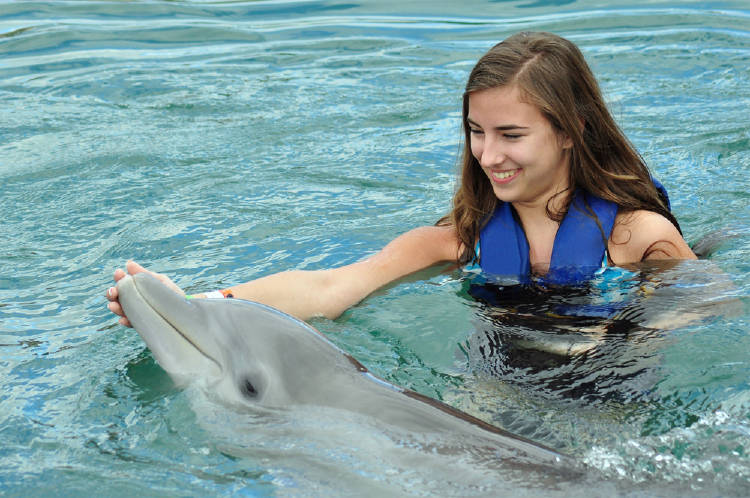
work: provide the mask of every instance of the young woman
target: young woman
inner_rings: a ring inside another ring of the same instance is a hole
[[[517,276],[548,275],[559,283],[584,278],[589,270],[606,265],[619,265],[653,259],[694,259],[694,255],[682,237],[678,223],[669,210],[666,194],[650,175],[646,165],[616,125],[606,107],[597,84],[579,49],[567,40],[549,33],[519,33],[498,44],[480,59],[469,76],[463,99],[463,123],[465,138],[461,179],[450,214],[433,226],[416,228],[396,238],[376,255],[353,264],[327,270],[282,272],[232,287],[221,293],[265,303],[302,319],[320,316],[334,318],[380,287],[416,271],[443,262],[478,265],[485,273]],[[108,288],[109,309],[120,317],[120,323],[130,325],[119,303],[116,287]],[[148,270],[130,261],[126,268],[130,274]],[[166,275],[157,277],[182,292]],[[113,276],[116,282],[126,274],[118,268]]]

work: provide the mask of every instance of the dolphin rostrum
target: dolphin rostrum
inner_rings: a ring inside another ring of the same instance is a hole
[[[549,448],[496,427],[434,399],[397,386],[374,376],[358,361],[341,350],[308,324],[263,304],[237,299],[187,299],[167,287],[146,272],[122,278],[117,285],[120,302],[128,318],[150,349],[160,365],[178,385],[197,384],[228,405],[268,408],[281,408],[295,406],[314,406],[346,410],[374,418],[380,426],[392,427],[401,433],[416,434],[421,438],[460,441],[459,448],[466,444],[487,449],[500,467],[532,468],[543,473],[579,474],[572,459]]]

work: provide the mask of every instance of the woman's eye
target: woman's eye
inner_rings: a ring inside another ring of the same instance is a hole
[[[483,133],[481,130],[475,129],[470,129],[470,133],[475,135],[479,135]]]
[[[520,138],[522,136],[519,134],[504,134],[503,136],[508,139],[512,139],[511,140]]]

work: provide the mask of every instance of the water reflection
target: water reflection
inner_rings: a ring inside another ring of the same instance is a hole
[[[646,263],[623,268],[605,268],[591,281],[582,285],[565,287],[548,285],[541,279],[521,284],[474,275],[465,280],[464,291],[482,303],[476,314],[474,333],[460,346],[465,355],[470,369],[477,374],[498,379],[534,395],[590,402],[616,401],[627,402],[649,398],[658,382],[668,374],[662,368],[661,352],[674,337],[670,330],[704,322],[722,315],[732,314],[741,306],[731,281],[707,261]]]

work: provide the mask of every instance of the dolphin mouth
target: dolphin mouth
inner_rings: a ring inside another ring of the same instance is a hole
[[[206,344],[210,344],[210,340],[200,341],[200,314],[195,305],[181,295],[173,291],[150,275],[144,273],[125,277],[117,284],[121,304],[132,324],[154,355],[158,363],[179,383],[210,373],[220,376],[223,371],[220,360],[206,348]],[[190,329],[197,329],[192,334]]]
[[[221,365],[219,361],[210,354],[193,338],[182,332],[180,328],[173,323],[168,316],[160,312],[160,310],[152,306],[151,309],[164,320],[164,321],[170,328],[172,332],[180,337],[204,357],[213,362],[221,371]]]

